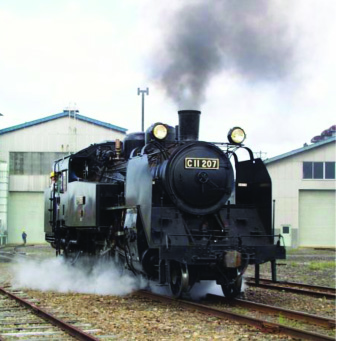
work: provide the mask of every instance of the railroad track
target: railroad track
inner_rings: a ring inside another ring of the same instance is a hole
[[[271,280],[265,279],[260,279],[260,283],[256,284],[254,278],[248,278],[245,282],[248,286],[252,286],[266,289],[279,290],[283,290],[289,292],[317,297],[325,298],[330,299],[336,299],[336,288],[317,286],[304,284],[285,281],[272,282]]]
[[[296,311],[286,309],[254,302],[246,300],[240,299],[235,299],[231,301],[224,297],[212,294],[207,294],[205,298],[209,301],[220,303],[224,303],[231,306],[244,308],[278,316],[284,317],[290,319],[303,322],[314,325],[320,326],[329,329],[335,329],[336,325],[335,319],[328,318]]]
[[[22,258],[26,257],[26,252],[21,251],[21,247],[22,248],[24,247],[16,246],[9,246],[5,245],[0,247],[0,261],[5,262],[10,262],[14,260],[14,259],[18,259],[18,257]],[[27,248],[30,248],[30,246],[27,246]]]
[[[285,281],[278,281],[274,283],[276,283],[284,285],[286,285],[303,289],[311,290],[322,291],[333,293],[336,293],[336,288],[320,286],[312,285],[301,283]],[[273,283],[272,280],[268,279],[260,279],[260,282],[267,283]],[[255,281],[255,278],[251,277],[245,279],[248,280]]]
[[[302,339],[322,341],[325,340],[335,340],[335,338],[325,335],[291,327],[281,324],[273,322],[269,322],[266,320],[252,317],[245,315],[232,312],[193,302],[191,301],[174,299],[170,297],[160,295],[149,292],[149,291],[142,290],[135,293],[137,295],[153,300],[160,301],[167,304],[179,304],[185,309],[197,311],[223,319],[227,319],[236,321],[255,327],[265,333],[277,333],[287,335],[293,337]],[[329,327],[333,326],[333,320],[326,325]],[[218,297],[223,301],[224,297]],[[318,318],[314,317],[314,321]]]
[[[14,258],[14,251],[13,247],[4,246],[0,246],[0,262],[9,262],[13,260]]]
[[[101,331],[98,329],[91,329],[90,325],[71,320],[66,315],[64,318],[55,316],[33,303],[29,299],[21,297],[25,293],[10,290],[7,288],[0,287],[0,341],[16,338],[25,338],[25,340],[36,339],[40,337],[50,340],[75,340],[73,339],[88,341],[99,340],[90,334]],[[84,327],[85,330],[79,329]]]
[[[8,245],[0,246],[0,262],[11,262],[17,260],[30,258],[28,259],[39,259],[42,257],[34,252],[38,251],[37,250],[46,248],[46,246],[36,245],[32,244],[24,246],[25,245],[19,244],[21,245]]]

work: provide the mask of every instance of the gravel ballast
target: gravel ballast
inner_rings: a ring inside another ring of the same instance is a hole
[[[91,324],[95,328],[101,329],[101,334],[112,336],[108,339],[117,340],[123,339],[130,340],[184,340],[188,339],[201,340],[288,340],[287,336],[261,333],[254,328],[239,324],[233,321],[223,320],[196,312],[189,312],[178,306],[167,306],[156,301],[151,301],[131,294],[122,296],[70,293],[60,293],[25,289],[28,295],[39,300],[41,305],[52,311],[59,311]],[[330,250],[301,249],[288,251],[287,260],[281,260],[278,269],[278,280],[284,280],[309,284],[335,287],[335,252]],[[328,317],[335,318],[335,301],[276,291],[272,291],[250,287],[245,289],[244,298],[252,301],[301,311]],[[13,269],[14,263],[0,261],[0,285],[10,284],[13,276]],[[25,248],[27,256],[31,256],[44,258],[55,257],[54,251],[47,246],[45,247]],[[270,278],[270,266],[266,264],[261,266],[261,278]],[[254,270],[251,265],[246,272],[246,276],[253,276]]]

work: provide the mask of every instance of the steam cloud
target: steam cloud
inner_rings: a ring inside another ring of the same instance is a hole
[[[63,293],[78,293],[104,295],[113,295],[122,296],[147,287],[153,292],[162,295],[169,295],[169,291],[167,287],[157,286],[156,282],[148,282],[141,277],[134,276],[129,272],[121,273],[112,261],[102,261],[93,266],[85,266],[82,262],[72,265],[60,257],[41,261],[21,259],[16,262],[12,269],[12,275],[11,285],[15,288],[23,288],[44,291],[51,291]],[[196,284],[190,292],[191,298],[198,301],[208,293],[224,296],[223,295],[221,288],[215,281],[203,281]],[[241,292],[245,290],[245,284],[243,281]]]
[[[162,53],[157,53],[157,80],[176,104],[192,105],[196,106],[203,103],[205,98],[205,90],[213,76],[225,71],[238,75],[249,81],[255,82],[262,81],[277,81],[287,76],[292,68],[294,59],[293,42],[289,34],[287,16],[281,3],[273,0],[216,0],[212,1],[201,0],[192,2],[178,10],[165,25],[167,29],[164,35],[164,46],[162,46]]]
[[[73,266],[59,258],[40,261],[32,261],[24,260],[17,263],[13,269],[12,287],[25,288],[44,291],[69,292],[108,295],[125,295],[146,286],[146,282],[141,278],[135,277],[129,274],[125,274],[121,275],[119,271],[112,262],[102,262],[92,267],[87,267],[75,265]]]

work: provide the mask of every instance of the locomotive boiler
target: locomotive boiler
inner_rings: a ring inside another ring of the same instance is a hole
[[[243,274],[249,264],[260,264],[285,258],[285,249],[280,242],[280,237],[274,236],[272,226],[272,190],[270,177],[261,159],[255,159],[251,150],[244,146],[245,132],[239,127],[232,128],[228,135],[228,142],[212,143],[199,140],[199,128],[200,112],[193,110],[178,111],[179,123],[175,128],[163,123],[155,123],[144,132],[128,134],[122,142],[118,140],[94,144],[76,153],[56,161],[53,166],[51,187],[45,191],[45,238],[55,249],[73,262],[81,255],[112,258],[116,263],[161,285],[168,286],[173,296],[178,297],[190,291],[193,285],[202,280],[213,280],[222,287],[225,296],[236,296],[240,293]],[[241,148],[245,149],[249,156],[247,160],[240,162],[236,151]]]

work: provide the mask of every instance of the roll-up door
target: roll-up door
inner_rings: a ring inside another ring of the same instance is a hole
[[[299,193],[299,234],[300,246],[313,247],[335,247],[335,226],[336,228],[335,219],[336,209],[335,204],[336,192],[331,190],[301,190]]]
[[[44,195],[40,192],[10,192],[8,203],[8,243],[22,243],[22,230],[25,230],[27,234],[27,243],[42,243],[45,241],[44,232]]]

